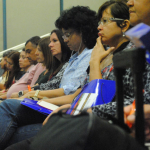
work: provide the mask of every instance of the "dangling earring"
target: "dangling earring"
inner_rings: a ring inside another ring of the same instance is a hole
[[[125,37],[125,33],[124,31],[122,36]]]

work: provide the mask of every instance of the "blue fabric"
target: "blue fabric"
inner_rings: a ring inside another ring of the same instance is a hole
[[[46,117],[46,116],[31,109],[25,106],[21,105],[19,100],[18,100],[11,99],[3,101],[0,105],[0,150],[4,149],[14,135],[15,139],[12,140],[16,141],[17,140],[16,137],[17,138],[15,134],[18,133],[23,133],[23,131],[25,136],[25,134],[27,135],[23,138],[29,138],[33,136],[34,136],[33,130],[37,130],[37,128],[33,129],[33,126],[25,126],[28,125],[42,123]],[[24,128],[19,131],[20,126],[21,127],[24,126]],[[17,131],[19,132],[16,132]],[[19,135],[18,136],[19,138]]]
[[[24,140],[28,139],[35,136],[42,127],[42,123],[37,123],[39,124],[33,124],[20,127],[19,127],[13,135],[9,142],[10,143],[6,145],[8,146],[11,145],[15,143],[17,143]]]
[[[87,76],[87,72],[86,71],[89,65],[89,63],[91,55],[93,49],[91,49],[85,48],[81,54],[79,56],[77,51],[77,53],[76,53],[70,58],[69,63],[63,75],[63,77],[60,84],[60,88],[63,88],[66,95],[74,93],[78,88],[78,86],[79,88],[81,84],[82,85]]]

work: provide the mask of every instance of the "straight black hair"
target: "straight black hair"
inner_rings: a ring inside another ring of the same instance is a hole
[[[25,46],[30,42],[36,47],[37,47],[38,43],[41,38],[39,36],[35,36],[26,41]]]

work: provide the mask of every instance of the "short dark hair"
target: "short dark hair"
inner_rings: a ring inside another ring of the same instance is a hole
[[[129,20],[129,9],[127,5],[123,2],[119,1],[108,1],[106,2],[102,5],[100,7],[98,11],[98,19],[100,20],[102,17],[102,15],[104,11],[105,10],[110,7],[111,13],[111,15],[115,18],[125,19],[124,20],[126,19]],[[116,22],[119,27],[123,27],[122,24],[124,21],[116,21]]]
[[[6,83],[5,84],[6,89],[8,89],[12,84],[14,77],[17,76],[18,72],[20,72],[19,60],[20,54],[18,51],[14,50],[6,57],[9,58],[13,61],[14,66],[13,64],[13,68],[12,71],[10,71],[8,79]]]
[[[37,47],[38,43],[41,38],[39,36],[35,36],[26,41],[25,46],[30,42],[36,47]]]
[[[56,34],[61,45],[61,50],[62,54],[61,63],[63,64],[68,61],[71,55],[71,51],[67,45],[64,41],[62,37],[63,35],[62,31],[57,29],[55,29],[51,31],[51,34],[54,33]]]
[[[93,48],[96,42],[97,37],[98,37],[97,33],[98,33],[97,27],[98,25],[98,21],[97,16],[95,11],[89,9],[89,7],[79,6],[77,6],[75,7],[70,8],[72,9],[64,10],[62,13],[60,17],[56,20],[55,25],[57,28],[61,29],[63,28],[67,30],[68,29],[72,29],[79,33],[82,33],[82,40],[86,47],[89,48]]]

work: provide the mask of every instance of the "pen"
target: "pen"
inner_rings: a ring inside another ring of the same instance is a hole
[[[31,89],[30,85],[28,85],[28,86],[28,90],[30,93]]]
[[[129,114],[130,115],[134,114],[135,110],[136,110],[135,107],[135,99],[132,104],[132,108]],[[130,128],[134,125],[127,120],[126,123],[128,126]]]

